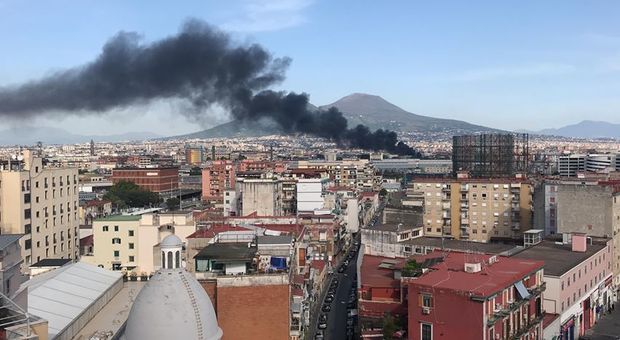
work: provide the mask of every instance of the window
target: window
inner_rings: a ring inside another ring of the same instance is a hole
[[[134,249],[134,243],[129,243],[128,245],[129,249]]]
[[[421,326],[421,340],[432,340],[432,324],[424,323],[422,323]]]
[[[112,240],[112,244],[121,244],[121,239],[119,238],[113,238]]]
[[[114,231],[117,232],[119,231],[119,226],[117,225],[114,226]]]
[[[104,232],[107,232],[109,229],[110,228],[106,225],[105,224],[102,228],[103,233]]]
[[[32,241],[33,240],[29,239],[25,241],[25,249],[31,249]]]
[[[432,295],[425,294],[421,294],[421,303],[423,307],[433,308],[433,300]]]
[[[134,258],[135,260],[134,256],[129,256],[129,262],[134,262]]]
[[[120,255],[120,251],[116,250],[114,251],[113,252],[113,256],[115,257],[119,257]]]
[[[130,237],[134,236],[134,230],[128,230],[128,234]]]

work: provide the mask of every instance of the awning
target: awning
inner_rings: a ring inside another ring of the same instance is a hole
[[[530,294],[524,285],[522,281],[520,281],[516,283],[515,286],[516,287],[518,292],[522,299],[528,299],[530,296]]]

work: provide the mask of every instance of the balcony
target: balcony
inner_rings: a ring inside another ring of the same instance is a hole
[[[516,340],[522,339],[520,338],[527,333],[532,330],[532,328],[542,321],[544,317],[544,313],[542,313],[536,317],[535,318],[530,320],[519,328],[517,330],[509,339]]]

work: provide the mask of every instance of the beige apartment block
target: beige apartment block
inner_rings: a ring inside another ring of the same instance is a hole
[[[43,159],[29,150],[25,150],[17,157],[3,164],[0,173],[0,231],[4,234],[25,234],[20,240],[23,262],[22,270],[26,270],[28,266],[45,258],[60,258],[77,259],[79,255],[79,248],[78,183],[78,173],[77,168],[66,168],[54,167],[43,163]]]
[[[134,272],[139,275],[143,273],[150,274],[161,268],[161,258],[159,248],[160,243],[167,235],[174,234],[185,243],[186,237],[195,232],[196,228],[191,211],[172,212],[137,215],[116,215],[98,219],[93,222],[93,231],[94,247],[93,254],[88,256],[82,256],[81,260],[110,270],[125,270],[129,272]]]
[[[444,236],[459,239],[465,239],[480,242],[487,242],[492,238],[521,238],[523,232],[532,228],[532,185],[527,181],[519,179],[427,179],[414,179],[408,194],[417,204],[424,206],[424,236]]]

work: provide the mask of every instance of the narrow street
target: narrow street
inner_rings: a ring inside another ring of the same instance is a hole
[[[323,292],[319,300],[321,302],[316,304],[316,308],[312,317],[312,327],[309,335],[311,339],[315,339],[317,332],[321,332],[318,327],[319,323],[319,316],[323,314],[327,314],[327,328],[323,330],[324,335],[324,339],[346,339],[347,319],[347,305],[350,293],[352,289],[354,281],[356,277],[357,255],[357,251],[343,273],[338,273],[338,269],[340,265],[334,267],[334,273],[326,280]],[[334,300],[330,303],[324,303],[325,299],[328,294],[329,286],[335,278],[339,281],[334,297]],[[324,305],[331,305],[331,311],[327,312],[320,311]],[[359,242],[359,237],[355,239]],[[343,261],[347,258],[345,255]]]

